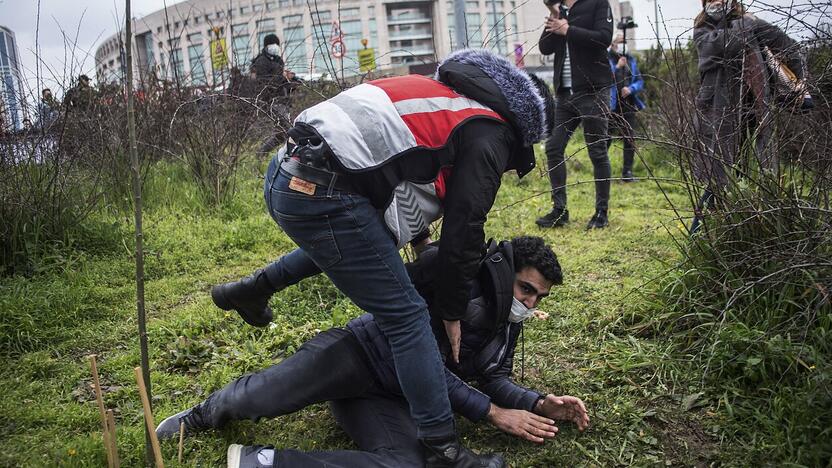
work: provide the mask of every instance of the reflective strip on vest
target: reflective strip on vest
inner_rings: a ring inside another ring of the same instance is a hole
[[[410,75],[376,80],[353,87],[328,100],[311,107],[300,113],[295,120],[312,126],[325,141],[341,164],[348,170],[361,171],[378,167],[399,154],[415,148],[440,148],[446,145],[455,129],[470,118],[488,118],[504,121],[501,116],[486,106],[459,94],[436,80],[416,75]],[[384,215],[385,222],[395,237],[398,246],[402,247],[443,215],[441,201],[446,190],[444,178],[451,172],[446,167],[437,177],[437,183],[419,184],[405,181],[398,185]]]
[[[401,153],[414,148],[439,148],[445,146],[455,128],[468,119],[474,117],[485,117],[503,121],[499,114],[478,102],[461,95],[436,80],[416,75],[411,75],[377,80],[358,85],[301,112],[295,121],[311,125],[326,142],[336,157],[346,169],[360,171],[375,168]]]

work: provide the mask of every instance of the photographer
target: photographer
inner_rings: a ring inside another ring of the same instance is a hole
[[[552,14],[547,18],[544,31],[539,41],[540,52],[544,55],[554,54],[554,87],[557,93],[554,121],[554,129],[546,144],[546,151],[550,181],[552,188],[553,211],[535,221],[541,227],[563,227],[569,220],[566,191],[566,168],[564,160],[565,147],[579,124],[583,124],[586,142],[594,170],[596,195],[595,212],[587,225],[587,229],[602,228],[608,225],[607,213],[609,200],[611,170],[607,151],[608,127],[607,115],[613,79],[607,57],[607,49],[612,39],[614,25],[612,11],[607,0],[568,0],[558,3],[545,0]]]
[[[619,45],[626,42],[623,34],[619,34],[610,46],[609,55],[609,61],[616,83],[612,90],[610,109],[611,109],[611,127],[617,130],[623,141],[623,156],[622,181],[626,183],[635,181],[632,170],[634,161],[635,149],[635,128],[637,124],[636,114],[646,107],[644,103],[639,96],[644,87],[644,81],[638,69],[636,58],[626,53],[626,44],[624,53],[619,52]],[[633,20],[629,18],[629,25],[625,20],[619,25],[620,29],[629,28]],[[612,138],[609,139],[608,146],[612,145]]]
[[[761,169],[773,171],[777,169],[778,161],[770,143],[772,130],[770,109],[776,99],[771,84],[771,73],[766,63],[765,52],[766,48],[796,75],[796,82],[802,81],[804,67],[798,44],[780,29],[746,12],[738,0],[702,0],[702,9],[694,24],[694,42],[697,48],[700,86],[696,101],[700,139],[703,149],[696,154],[693,170],[695,177],[706,186],[690,229],[691,235],[697,231],[701,222],[701,211],[709,207],[717,193],[729,183],[729,167],[737,170],[742,175],[746,172],[740,159],[740,149],[746,145],[748,138],[754,138],[752,149]]]

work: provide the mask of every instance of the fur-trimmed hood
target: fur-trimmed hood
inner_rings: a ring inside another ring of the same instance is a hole
[[[530,146],[545,138],[547,125],[544,100],[538,92],[535,84],[526,72],[518,68],[508,60],[485,49],[462,49],[451,54],[440,63],[434,78],[455,89],[462,94],[489,106],[508,120],[519,134],[523,146]],[[507,105],[505,109],[496,108],[488,103],[490,96],[483,96],[480,90],[486,91],[483,86],[460,86],[459,80],[455,80],[445,72],[453,63],[473,66],[480,70],[493,81]]]
[[[514,131],[516,138],[515,148],[510,158],[507,170],[514,169],[521,178],[535,167],[535,159],[533,145],[545,137],[547,126],[545,102],[529,75],[506,59],[487,50],[481,49],[463,49],[453,53],[441,62],[436,71],[435,79],[450,87],[456,91],[490,108],[502,116],[509,124]]]

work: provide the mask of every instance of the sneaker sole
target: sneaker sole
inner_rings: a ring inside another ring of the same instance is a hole
[[[232,444],[228,447],[227,454],[227,468],[238,468],[240,467],[243,445],[237,444]]]

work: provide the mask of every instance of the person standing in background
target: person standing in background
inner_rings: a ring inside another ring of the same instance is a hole
[[[616,85],[612,88],[610,110],[611,108],[611,126],[617,130],[623,141],[623,156],[622,181],[626,183],[634,181],[633,168],[635,152],[635,129],[637,125],[637,112],[643,110],[646,106],[639,96],[644,87],[644,81],[638,69],[636,58],[626,53],[622,54],[618,51],[619,45],[625,41],[623,35],[618,34],[609,49],[609,62],[614,75]],[[612,143],[612,137],[608,141],[608,148]]]
[[[546,0],[550,13],[539,41],[540,52],[544,55],[554,54],[554,88],[556,92],[556,106],[554,118],[554,129],[546,143],[546,151],[552,194],[553,210],[535,222],[538,226],[547,228],[565,226],[569,220],[569,213],[567,209],[565,149],[578,125],[583,125],[589,156],[593,164],[596,195],[595,212],[587,225],[587,229],[602,228],[608,226],[608,211],[611,171],[607,149],[608,129],[608,109],[613,78],[609,67],[607,52],[613,33],[613,16],[608,0],[565,0],[557,4]]]

